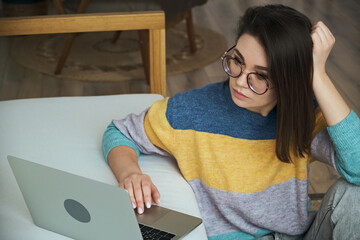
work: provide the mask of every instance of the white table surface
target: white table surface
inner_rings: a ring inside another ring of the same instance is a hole
[[[155,101],[161,99],[161,95],[147,94],[132,94],[126,95],[83,97],[72,97],[50,98],[4,101],[0,102],[0,240],[30,240],[35,239],[39,240],[46,239],[64,240],[69,238],[38,227],[34,224],[7,160],[7,156],[11,155],[75,174],[113,185],[118,183],[103,158],[101,144],[103,132],[112,119],[121,119],[129,113],[139,113],[148,107]],[[192,190],[179,173],[175,160],[157,156],[147,156],[141,155],[139,162],[143,171],[151,176],[154,183],[159,189],[161,196],[161,206],[183,212],[191,215],[201,217]],[[203,223],[193,231],[183,239],[207,239]]]

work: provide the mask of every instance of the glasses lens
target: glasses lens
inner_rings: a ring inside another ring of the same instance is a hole
[[[250,73],[248,76],[248,82],[249,86],[254,92],[258,94],[262,94],[266,92],[268,88],[268,84],[267,79],[263,76],[259,74],[255,73]]]
[[[225,56],[225,58],[223,60],[223,67],[226,73],[231,76],[234,77],[238,77],[240,75],[241,71],[241,64],[237,61],[231,57],[229,56]]]

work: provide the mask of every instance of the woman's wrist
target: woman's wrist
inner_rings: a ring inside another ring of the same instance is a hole
[[[326,85],[332,84],[332,83],[328,75],[325,70],[314,70],[313,77],[313,89],[314,93],[319,90],[320,91]]]
[[[350,112],[350,109],[346,103],[333,84],[326,72],[321,72],[323,73],[315,72],[313,80],[313,89],[315,96],[324,116],[328,126],[333,126],[340,122],[347,117]]]
[[[137,155],[135,151],[131,148],[127,146],[120,146],[116,147],[110,151],[108,159],[109,165],[115,176],[117,178],[118,182],[120,182],[127,177],[132,174],[142,174],[142,173],[137,161]]]

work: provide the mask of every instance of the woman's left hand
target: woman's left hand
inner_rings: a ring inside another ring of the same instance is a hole
[[[350,109],[347,104],[337,90],[330,79],[325,70],[325,65],[328,57],[333,47],[335,42],[335,38],[327,27],[324,23],[320,21],[313,27],[313,31],[311,35],[313,43],[313,90],[318,103],[329,127],[337,124],[347,117],[350,112]]]
[[[328,28],[323,22],[319,21],[314,25],[313,30],[311,36],[313,43],[313,57],[314,77],[321,73],[321,75],[326,74],[325,71],[325,67],[326,61],[334,45],[335,41],[335,39],[333,35]]]

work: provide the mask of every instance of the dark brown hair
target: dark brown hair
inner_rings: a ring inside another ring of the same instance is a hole
[[[303,157],[310,152],[313,131],[315,123],[315,117],[312,84],[313,66],[312,51],[313,45],[311,37],[312,25],[310,21],[306,16],[294,9],[283,5],[267,5],[258,7],[249,8],[240,20],[239,25],[237,39],[243,34],[247,33],[258,39],[266,52],[269,71],[269,78],[274,86],[277,100],[276,156],[283,162],[292,163],[291,153],[298,157]]]

